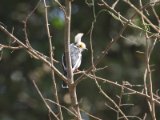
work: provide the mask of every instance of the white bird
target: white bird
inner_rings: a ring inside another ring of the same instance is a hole
[[[83,33],[78,33],[75,37],[75,42],[70,44],[69,46],[70,48],[71,66],[72,64],[72,72],[75,72],[80,67],[82,58],[82,52],[87,49],[85,43],[82,42],[81,39],[83,35]],[[65,77],[66,75],[67,77],[67,69],[65,60],[65,56],[63,53],[62,58],[62,65]],[[63,81],[62,88],[68,88],[67,84]]]

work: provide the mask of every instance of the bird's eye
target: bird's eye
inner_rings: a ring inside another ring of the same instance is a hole
[[[82,48],[82,45],[79,45],[79,48]]]

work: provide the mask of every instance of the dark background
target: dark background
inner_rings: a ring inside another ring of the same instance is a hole
[[[1,51],[2,58],[0,62],[0,120],[48,120],[48,112],[40,97],[37,93],[33,85],[31,80],[35,80],[41,91],[45,97],[54,100],[52,90],[52,82],[49,68],[43,63],[31,57],[23,50],[15,50],[15,51],[4,49],[6,50]],[[127,81],[134,85],[143,85],[143,81],[145,66],[145,59],[144,55],[137,52],[138,51],[145,52],[145,39],[143,31],[129,27],[127,29],[123,34],[127,39],[120,38],[111,48],[109,52],[97,67],[109,66],[107,68],[96,73],[99,76],[120,83],[123,81]],[[38,2],[37,0],[0,0],[0,20],[10,32],[13,31],[13,34],[23,42],[25,42],[23,21],[34,8]],[[98,117],[104,120],[116,120],[116,113],[103,104],[111,104],[99,92],[99,91],[95,84],[94,80],[89,79],[85,79],[78,85],[77,90],[78,98],[81,108]],[[95,0],[95,13],[98,14],[97,19],[93,31],[93,39],[94,59],[96,60],[106,46],[119,32],[123,26],[120,22],[116,20],[106,11],[104,7],[98,5],[99,1]],[[80,70],[86,69],[91,66],[91,54],[89,42],[89,33],[93,19],[94,21],[93,12],[93,7],[86,4],[84,0],[74,0],[72,3],[71,42],[73,42],[74,36],[79,32],[85,33],[82,42],[85,42],[89,50],[84,52],[82,64]],[[49,56],[49,47],[45,24],[44,6],[42,1],[27,22],[27,31],[29,40],[33,48],[48,56]],[[50,27],[54,48],[54,56],[56,60],[61,61],[61,56],[64,50],[64,18],[62,10],[57,5],[54,1],[48,0],[47,2],[50,6],[48,10]],[[148,120],[151,120],[147,103],[145,98],[143,98],[137,95],[127,95],[122,97],[122,103],[131,103],[135,105],[131,106],[121,107],[126,115],[135,115],[142,118],[146,112]],[[159,41],[158,41],[151,56],[150,64],[154,66],[150,68],[155,71],[152,73],[153,87],[154,92],[160,88],[160,59],[159,54],[160,52]],[[120,94],[120,89],[112,86],[105,83],[101,83],[103,89],[112,99],[118,102],[118,98],[115,96]],[[120,1],[115,9],[127,18],[133,14],[135,11],[122,1]],[[70,106],[65,98],[68,95],[62,90],[61,85],[62,80],[56,76],[56,80],[57,84],[60,101],[62,105]],[[0,32],[0,43],[9,45],[11,41],[4,33]],[[136,16],[133,21],[138,25],[141,26],[140,17]],[[157,24],[155,17],[152,15],[148,18],[155,24]],[[65,120],[71,119],[65,110],[64,111]],[[157,119],[160,119],[160,116],[158,112],[159,108],[156,106]],[[60,63],[56,63],[56,67],[61,71],[62,71]],[[134,89],[142,91],[143,87],[134,87]],[[110,5],[115,1],[107,0],[105,1]],[[160,14],[160,8],[158,5],[156,8],[158,14]],[[84,114],[85,120],[89,120],[88,116]],[[54,111],[56,111],[55,107],[52,103],[51,105]],[[144,4],[150,2],[147,0],[143,0]],[[138,6],[138,2],[134,4]],[[60,2],[64,4],[63,0]],[[78,77],[79,75],[74,76]]]

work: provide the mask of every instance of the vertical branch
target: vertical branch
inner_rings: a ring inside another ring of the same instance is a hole
[[[71,63],[70,52],[70,46],[69,48],[70,42],[70,35],[71,21],[71,1],[69,0],[65,0],[66,7],[65,10],[66,11],[65,18],[65,30],[64,37],[65,51],[65,57],[67,69],[67,77],[69,81],[70,84],[73,83],[73,75]]]
[[[105,98],[111,102],[114,106],[115,107],[117,108],[120,113],[121,113],[125,120],[129,120],[128,119],[121,109],[120,108],[115,102],[115,101],[106,94],[101,87],[98,82],[96,78],[96,73],[95,75],[96,67],[97,64],[94,64],[94,53],[92,41],[92,37],[95,21],[96,23],[96,19],[95,10],[94,1],[92,1],[93,3],[92,2],[93,6],[93,11],[94,19],[92,23],[92,25],[90,31],[90,43],[91,57],[91,62],[92,66],[91,64],[93,71],[92,72],[94,77],[95,83],[99,90],[102,95],[106,97]]]
[[[94,4],[95,6],[94,1],[95,0],[92,0],[93,8],[92,8],[94,20],[93,19],[90,31],[90,43],[91,57],[91,62],[93,70],[94,71],[95,71],[96,67],[95,69],[94,60],[94,54],[92,41],[92,37],[95,21],[96,23],[96,19],[95,8]],[[95,73],[96,72],[94,72],[94,73]]]
[[[153,120],[156,120],[155,106],[154,97],[153,98],[154,94],[153,91],[152,76],[152,72],[150,68],[150,56],[151,54],[150,49],[152,52],[151,47],[153,46],[153,49],[157,40],[155,39],[154,43],[152,43],[152,46],[149,48],[148,49],[146,55],[147,64],[147,68],[149,83],[149,94],[150,98],[151,110],[151,115]],[[148,52],[148,56],[147,54]]]
[[[67,75],[69,90],[70,95],[72,104],[75,112],[77,114],[77,118],[74,118],[79,120],[83,119],[81,117],[80,110],[78,104],[77,96],[76,91],[76,86],[74,84],[73,73],[71,64],[70,51],[70,46],[69,48],[70,42],[70,37],[71,21],[71,1],[73,0],[65,0],[65,34],[64,38],[65,50],[65,57],[67,69]]]
[[[144,86],[145,94],[148,95],[147,82],[147,69],[145,69],[144,76]],[[143,29],[147,29],[146,24],[145,26],[145,22],[142,16],[141,17],[143,26],[146,27]],[[148,44],[147,37],[147,33],[145,33],[146,37],[146,50],[148,50]],[[142,9],[142,1],[140,0],[139,3]],[[148,101],[148,103],[150,107],[150,103]],[[147,61],[146,59],[146,63],[147,65]],[[146,54],[148,53],[146,52],[145,52]],[[143,9],[142,12],[143,14]]]
[[[149,44],[149,37],[147,32],[145,32],[146,42],[145,58],[146,62],[146,69],[144,75],[144,81],[145,93],[148,94],[148,92],[149,92],[150,98],[148,101],[148,103],[151,115],[153,120],[156,120],[155,111],[155,105],[153,95],[153,90],[152,79],[152,75],[150,67],[150,63],[148,62],[150,62],[150,58],[152,50],[154,47],[156,40],[152,45],[151,47]],[[146,31],[147,29],[147,27],[144,19],[142,15],[141,16],[142,22],[145,28]],[[148,79],[149,86],[147,88],[147,77]],[[140,0],[140,5],[142,9],[142,7],[142,1]],[[141,14],[145,14],[143,12],[143,9],[141,12]],[[149,89],[149,91],[147,90]]]
[[[123,88],[124,84],[125,83],[122,83],[121,90],[119,97],[118,96],[119,100],[118,105],[120,109],[120,107],[122,102],[122,98],[124,91],[124,86]],[[120,118],[120,113],[121,112],[117,111],[117,118]]]
[[[49,43],[50,55],[51,66],[52,66],[54,65],[53,60],[53,54],[54,56],[53,51],[53,50],[51,38],[52,38],[50,34],[49,28],[48,17],[48,11],[47,10],[48,6],[46,5],[46,1],[44,0],[45,12],[46,27],[48,36]],[[52,68],[51,70],[53,85],[53,93],[57,104],[59,104],[59,99],[58,97],[57,86],[56,84],[54,71]],[[60,106],[57,106],[60,117],[60,120],[64,120],[63,119],[62,111]]]
[[[155,105],[153,95],[153,90],[152,79],[152,75],[150,67],[150,53],[151,55],[150,51],[149,53],[150,49],[148,42],[148,40],[150,39],[146,38],[146,56],[145,54],[146,62],[146,78],[145,82],[147,82],[147,76],[148,78],[149,85],[147,89],[149,89],[149,92],[148,90],[150,97],[150,98],[148,102],[150,107],[149,106],[151,114],[153,120],[156,120],[155,111]]]

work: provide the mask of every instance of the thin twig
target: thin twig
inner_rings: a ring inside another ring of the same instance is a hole
[[[125,117],[138,120],[143,120],[139,117],[135,116],[127,116]],[[118,118],[120,119],[119,120],[123,119],[122,120],[125,118],[123,116]]]
[[[104,95],[106,99],[107,97],[107,101],[108,99],[111,103],[115,104],[114,105],[117,109],[122,115],[123,117],[124,115],[125,120],[128,120],[124,113],[123,113],[119,107],[114,101],[114,100],[109,97],[102,89],[95,77],[96,76],[95,73],[95,67],[96,69],[95,65],[98,65],[94,63],[94,53],[92,41],[92,36],[94,25],[94,24],[96,21],[96,17],[94,17],[94,22],[93,20],[91,28],[90,32],[91,30],[90,35],[90,44],[91,56],[91,60],[93,71],[92,71],[96,85],[98,88],[100,92],[101,94],[102,92],[103,97]],[[93,9],[93,13],[95,16],[95,12],[94,14],[95,11]]]
[[[114,100],[105,93],[101,87],[96,79],[97,78],[94,78],[97,86],[99,89],[101,94],[108,100],[112,103],[117,110],[118,111],[120,112],[125,120],[129,120],[128,119],[127,117],[117,104]],[[94,77],[95,77],[95,76],[94,75]]]
[[[1,50],[1,49],[6,48],[6,49],[10,49],[14,50],[23,49],[23,47],[21,46],[9,46],[1,44],[0,45],[0,52]]]
[[[144,79],[145,93],[148,94],[148,88],[149,90],[150,99],[147,100],[148,102],[149,107],[151,115],[153,120],[156,120],[155,111],[155,104],[153,100],[154,99],[153,97],[153,93],[152,88],[153,90],[152,81],[152,74],[151,72],[149,63],[152,50],[153,50],[155,44],[154,43],[152,47],[150,47],[149,42],[148,34],[149,33],[145,32],[146,42],[146,49],[145,51],[146,55],[145,53],[146,63],[146,69],[144,75]],[[147,29],[146,22],[145,24],[144,16],[141,15],[142,22],[143,24],[145,29]],[[148,76],[149,87],[147,87],[147,78]],[[142,7],[142,1],[140,0],[140,5],[142,9]],[[145,14],[143,12],[143,9],[141,12],[141,14]]]
[[[30,44],[28,37],[27,30],[27,24],[28,20],[32,15],[38,7],[41,1],[42,0],[39,0],[39,1],[32,11],[31,11],[23,22],[24,24],[24,29],[25,39],[26,45],[31,47]]]
[[[52,38],[50,34],[49,26],[48,19],[48,9],[47,11],[48,6],[46,5],[46,1],[44,0],[45,11],[45,15],[46,27],[48,37],[49,43],[49,49],[51,62],[50,62],[52,67],[53,65],[54,67],[53,58],[53,52],[52,41],[51,37]],[[55,80],[55,76],[54,71],[55,70],[51,69],[51,72],[53,84],[53,93],[56,100],[56,103],[59,104],[59,100],[58,96],[57,85]],[[60,115],[60,120],[64,120],[63,119],[62,111],[60,106],[57,106],[59,115]]]
[[[107,79],[96,76],[94,76],[90,74],[83,74],[86,76],[94,80],[96,77],[96,80],[101,81],[104,83],[107,83],[115,86],[121,88],[122,86],[122,85],[117,83],[118,82],[114,82],[111,80],[107,80]],[[141,92],[135,90],[131,88],[124,86],[123,85],[124,88],[125,89],[131,92],[133,93],[131,94],[136,94],[145,98],[150,99],[150,96],[147,95]],[[160,101],[156,99],[153,99],[153,100],[156,104],[160,105]]]
[[[58,1],[60,0],[54,0],[60,7],[64,13],[65,17],[66,15],[65,7]]]
[[[119,1],[120,0],[116,0],[112,5],[112,7],[110,8],[114,9],[118,3]]]
[[[80,109],[80,110],[92,118],[96,120],[103,120],[93,115],[82,109]]]
[[[97,66],[105,56],[108,52],[114,43],[118,41],[116,40],[119,40],[120,37],[123,33],[127,27],[130,22],[130,19],[123,27],[117,36],[113,39],[112,39],[110,43],[108,44],[107,45],[105,49],[101,54],[99,58],[94,62],[94,66]],[[82,79],[85,75],[83,73],[75,82],[74,84],[77,85]],[[93,66],[91,66],[91,67],[87,69],[86,74],[87,74],[93,70]]]
[[[113,17],[114,18],[119,21],[123,24],[127,23],[128,21],[128,19],[121,15],[120,12],[118,12],[109,5],[103,0],[100,1],[103,3],[98,5],[106,7],[105,8],[105,10],[106,8],[110,15],[111,14]],[[144,29],[135,24],[134,24],[131,20],[129,24],[128,24],[130,27],[138,29],[144,31]],[[152,32],[148,31],[146,31],[150,33]]]
[[[16,43],[20,46],[21,46],[25,49],[28,54],[29,54],[34,58],[40,60],[45,63],[49,66],[51,66],[52,69],[54,69],[55,73],[63,80],[67,82],[67,80],[65,76],[54,66],[51,65],[50,61],[47,60],[45,55],[44,55],[41,53],[40,53],[34,49],[30,47],[29,47],[22,42],[16,37],[5,28],[1,25],[0,26],[0,30],[4,32],[7,36],[11,38],[12,41],[16,41]]]
[[[39,89],[34,80],[32,80],[33,83],[38,93],[43,101],[45,105],[49,111],[56,119],[56,120],[60,120],[57,116],[52,110],[48,104],[45,100],[45,99]]]
[[[68,108],[64,106],[59,104],[60,103],[53,102],[55,101],[48,99],[44,99],[46,100],[54,104],[55,104],[60,107],[68,111],[68,112],[76,117],[77,117],[77,115],[69,109]]]
[[[160,32],[160,29],[156,26],[143,14],[142,13],[142,12],[131,3],[130,0],[123,0],[124,2],[131,6],[131,8],[133,8],[139,15],[143,17],[143,18],[148,24],[149,25],[158,33]],[[145,8],[146,7],[142,8],[141,9],[141,10]]]

